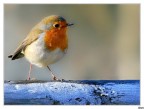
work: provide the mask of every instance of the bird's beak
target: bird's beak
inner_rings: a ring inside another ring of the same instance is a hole
[[[67,23],[67,26],[71,26],[75,24],[72,23]]]

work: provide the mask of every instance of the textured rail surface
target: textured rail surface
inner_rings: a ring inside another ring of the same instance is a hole
[[[37,80],[29,81],[22,80],[18,81],[5,81],[4,86],[4,104],[7,105],[139,105],[140,103],[140,81],[138,80],[88,80],[68,81],[45,81]]]

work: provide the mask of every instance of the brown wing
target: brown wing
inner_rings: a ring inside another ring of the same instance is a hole
[[[20,45],[15,51],[13,55],[9,55],[8,58],[11,58],[13,60],[18,59],[23,57],[25,55],[21,52],[25,50],[25,48],[38,38],[39,34],[43,32],[42,30],[38,29],[33,29],[24,40]]]
[[[8,58],[11,58],[13,60],[18,59],[23,57],[24,55],[25,54],[21,53],[25,46],[26,48],[26,46],[21,44],[15,51],[13,55],[9,55]]]

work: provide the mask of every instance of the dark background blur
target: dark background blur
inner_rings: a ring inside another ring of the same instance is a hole
[[[53,71],[60,78],[75,80],[88,79],[100,80],[103,79],[140,79],[140,4],[120,4],[114,5],[86,4],[72,4],[68,5],[56,4],[5,4],[4,7],[4,80],[17,80],[26,79],[28,74],[29,69],[29,65],[28,61],[24,58],[18,60],[12,61],[6,57],[13,52],[20,43],[26,36],[34,25],[38,23],[42,19],[47,16],[52,15],[62,15],[68,22],[76,24],[74,26],[69,28],[68,33],[69,37],[69,47],[68,52],[65,57],[58,62],[50,66]],[[34,66],[32,72],[32,78],[47,80],[50,79],[50,74],[47,68],[42,69]]]

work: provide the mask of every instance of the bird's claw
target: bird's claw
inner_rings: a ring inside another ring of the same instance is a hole
[[[53,80],[56,81],[64,82],[63,81],[65,80],[63,79],[59,79],[55,76],[53,76]]]

